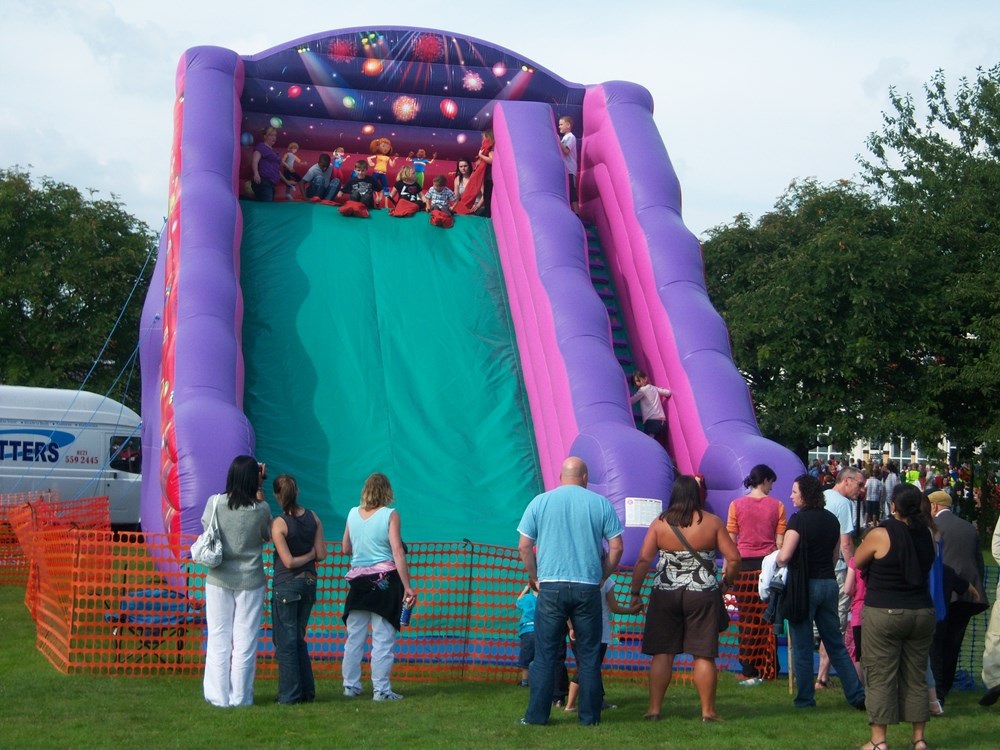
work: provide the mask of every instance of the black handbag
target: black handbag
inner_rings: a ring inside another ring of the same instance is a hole
[[[718,599],[718,629],[720,633],[726,631],[729,627],[731,623],[729,615],[724,598],[724,594],[720,586],[717,590],[719,594]],[[710,565],[693,549],[677,526],[669,525],[679,540],[687,549],[694,556],[710,575],[714,577],[716,574],[714,567]]]
[[[799,531],[799,541],[792,559],[789,561],[785,584],[785,591],[782,604],[782,616],[790,623],[798,623],[808,618],[809,614],[809,586],[808,569],[805,550],[806,537],[803,531]]]

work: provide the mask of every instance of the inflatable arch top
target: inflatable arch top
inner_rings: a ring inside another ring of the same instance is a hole
[[[769,463],[780,476],[775,493],[783,496],[803,466],[790,452],[760,436],[746,384],[733,364],[726,328],[707,297],[700,247],[681,219],[680,187],[652,118],[652,99],[643,87],[618,81],[588,86],[569,83],[522,56],[475,38],[429,29],[383,27],[325,32],[246,57],[214,46],[188,49],[178,66],[168,222],[142,322],[144,476],[143,505],[143,526],[151,531],[198,533],[205,499],[222,488],[231,457],[254,450],[254,430],[243,411],[244,367],[242,336],[240,165],[257,136],[267,127],[277,128],[281,145],[296,141],[303,150],[367,153],[371,140],[386,137],[400,156],[419,149],[449,160],[474,153],[484,129],[495,130],[493,221],[545,487],[555,486],[564,456],[581,455],[590,465],[591,487],[611,498],[623,517],[628,499],[667,500],[674,469],[664,451],[635,429],[624,372],[613,355],[608,316],[589,281],[584,230],[566,201],[566,174],[557,145],[554,116],[570,115],[582,144],[579,173],[581,216],[597,228],[618,293],[636,364],[674,392],[667,405],[672,455],[678,470],[706,477],[709,507],[720,514],[743,491],[742,480],[755,463]],[[636,524],[626,530],[626,546],[634,551],[645,529]]]

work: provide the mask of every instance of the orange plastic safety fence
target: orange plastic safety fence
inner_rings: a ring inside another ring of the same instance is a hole
[[[25,604],[36,620],[37,603],[40,591],[40,566],[43,561],[37,557],[34,542],[38,533],[42,531],[76,529],[110,530],[109,502],[107,496],[61,501],[55,492],[42,494],[32,493],[30,501],[6,508],[6,515],[16,540],[18,550],[25,563]]]
[[[777,642],[773,625],[764,621],[763,616],[767,604],[760,599],[758,589],[759,570],[740,573],[729,593],[735,598],[734,605],[738,612],[737,621],[738,658],[745,674],[771,680],[777,676]]]
[[[29,572],[29,563],[19,543],[10,518],[10,512],[24,503],[51,500],[58,501],[58,492],[41,493],[25,492],[0,494],[0,585],[21,585],[27,583]]]
[[[57,526],[38,530],[31,535],[29,556],[37,565],[39,579],[35,611],[38,647],[60,671],[139,675],[162,674],[200,675],[203,670],[206,633],[204,605],[204,570],[187,560],[176,560],[175,538],[161,534],[116,534]],[[515,549],[468,543],[425,543],[410,543],[408,560],[419,599],[410,624],[399,633],[393,677],[400,680],[435,680],[518,681],[519,611],[514,603],[527,580]],[[345,634],[342,618],[349,559],[333,544],[331,553],[318,570],[320,581],[307,635],[316,678],[339,681]],[[604,661],[603,674],[611,680],[645,681],[650,658],[640,653],[644,615],[613,615],[614,640]],[[262,678],[277,677],[270,627],[270,599],[268,595],[258,637],[258,673]],[[738,660],[735,623],[723,636],[719,663],[722,669],[733,669]],[[617,598],[626,603],[630,571],[624,569],[615,575]],[[689,660],[678,656],[676,679],[688,679]],[[269,578],[272,570],[272,550],[266,550],[265,565]],[[195,539],[183,536],[180,548],[186,550]],[[26,505],[20,513],[32,518]]]

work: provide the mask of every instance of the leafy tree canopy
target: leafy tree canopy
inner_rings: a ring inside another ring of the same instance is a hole
[[[1000,440],[1000,239],[997,207],[1000,203],[1000,66],[963,81],[951,96],[941,72],[925,87],[926,113],[920,120],[913,98],[890,91],[891,111],[884,114],[882,129],[868,138],[869,156],[862,159],[864,182],[822,185],[813,180],[796,182],[755,225],[744,215],[710,232],[704,250],[710,295],[730,328],[735,360],[752,387],[762,431],[803,456],[815,445],[829,443],[845,449],[856,439],[884,440],[903,435],[932,447],[943,434],[966,448]]]
[[[962,78],[953,94],[949,91],[944,74],[940,70],[924,88],[925,105],[920,114],[912,96],[890,91],[892,111],[884,115],[882,128],[867,139],[871,157],[861,160],[866,181],[892,210],[902,243],[906,244],[913,258],[912,273],[932,273],[938,275],[933,319],[918,321],[927,331],[927,349],[934,362],[931,381],[939,418],[947,424],[946,434],[967,447],[1000,439],[1000,212],[1000,64],[987,71],[980,68],[974,81]]]
[[[141,303],[153,264],[147,262],[155,246],[155,237],[146,225],[124,211],[117,199],[101,200],[86,197],[74,187],[45,178],[34,180],[18,167],[0,171],[0,342],[0,382],[47,387],[79,388],[91,367],[95,367],[86,389],[102,393],[108,391],[133,354],[137,343]],[[138,278],[139,286],[122,315],[122,310]],[[109,333],[111,337],[106,349],[101,353]]]
[[[793,183],[771,211],[753,227],[744,215],[731,226],[712,230],[704,249],[710,294],[729,326],[735,359],[753,391],[762,432],[785,444],[802,457],[816,445],[830,443],[847,448],[855,438],[936,429],[938,424],[920,424],[920,413],[910,408],[912,395],[907,383],[918,368],[912,352],[917,346],[917,327],[906,325],[920,301],[919,292],[904,301],[898,291],[896,230],[890,212],[853,184],[845,181],[827,187],[810,180]],[[885,408],[895,401],[900,408]]]

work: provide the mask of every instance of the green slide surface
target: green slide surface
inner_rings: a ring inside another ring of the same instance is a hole
[[[298,479],[301,504],[319,512],[328,540],[339,541],[348,509],[358,504],[364,479],[374,471],[384,472],[392,483],[406,541],[470,541],[508,546],[517,544],[516,525],[526,504],[541,488],[541,475],[491,221],[475,217],[458,217],[452,229],[432,227],[426,214],[399,219],[377,210],[368,219],[343,217],[330,205],[243,202],[241,279],[244,301],[245,411],[255,428],[257,459],[267,463],[269,478],[286,471]]]

